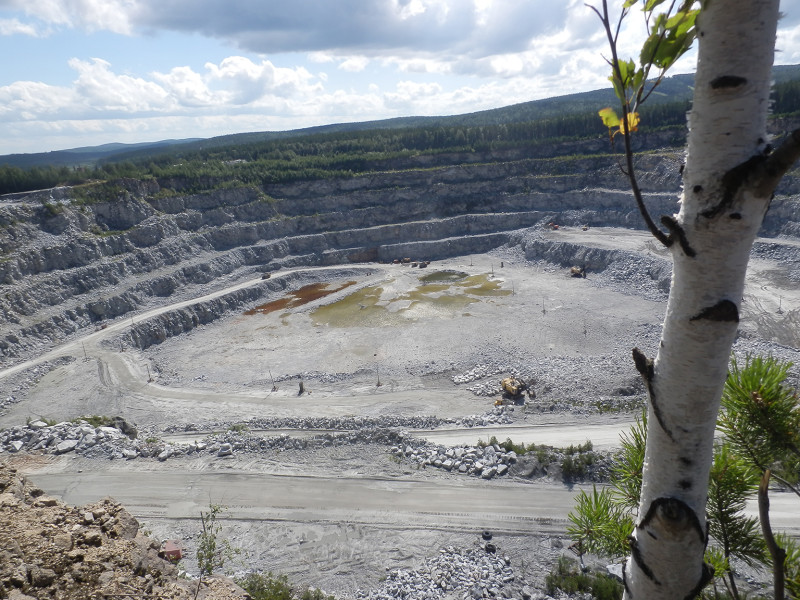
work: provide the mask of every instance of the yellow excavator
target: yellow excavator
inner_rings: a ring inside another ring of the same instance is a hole
[[[521,379],[514,376],[509,376],[501,380],[501,387],[503,391],[503,395],[495,401],[495,406],[499,406],[508,403],[518,403],[522,398],[523,394],[527,393],[528,397],[531,398],[535,395],[530,385]]]

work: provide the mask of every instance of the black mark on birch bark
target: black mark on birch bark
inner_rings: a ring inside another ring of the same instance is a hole
[[[628,584],[627,577],[627,567],[628,561],[624,561],[622,566],[623,584],[625,590],[625,594],[629,597],[632,597],[631,591]]]
[[[714,573],[715,571],[713,567],[704,562],[702,568],[701,578],[691,592],[686,596],[684,600],[692,600],[698,596],[703,588],[713,579]]]
[[[684,490],[687,490],[692,488],[692,481],[687,479],[683,479],[678,482],[679,487]]]
[[[639,372],[646,384],[651,405],[657,421],[662,429],[671,441],[675,442],[674,434],[667,426],[658,404],[655,390],[653,385],[654,373],[654,365],[653,360],[646,357],[637,347],[632,350],[632,355],[637,371]]]
[[[767,156],[761,154],[757,154],[746,161],[734,167],[724,174],[721,181],[722,193],[722,199],[717,205],[700,213],[704,217],[709,218],[714,218],[732,206],[734,200],[738,192],[752,174],[767,160]]]
[[[695,257],[696,253],[689,243],[684,230],[673,217],[665,215],[661,217],[661,223],[670,231],[668,238],[671,243],[678,242],[685,255],[689,257]]]
[[[723,300],[712,306],[702,309],[699,314],[691,318],[690,321],[706,320],[720,322],[730,322],[739,323],[739,317],[738,308],[735,303],[729,300]]]
[[[716,78],[710,82],[712,89],[718,89],[735,88],[747,84],[747,79],[739,76],[725,75]]]
[[[631,556],[644,575],[656,585],[662,585],[660,581],[655,576],[651,568],[647,565],[642,556],[637,542],[635,538],[631,537],[629,539],[631,551]]]
[[[674,529],[683,529],[690,528],[696,532],[704,546],[707,544],[707,533],[703,528],[697,515],[688,504],[677,498],[665,497],[655,499],[651,504],[645,516],[641,522],[637,525],[637,529],[644,529],[657,515],[661,516],[666,525]]]

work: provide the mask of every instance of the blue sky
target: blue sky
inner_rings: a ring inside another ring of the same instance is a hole
[[[284,130],[323,124],[416,115],[460,114],[608,86],[604,38],[596,16],[578,0],[0,0],[0,55],[7,57],[0,71],[0,154],[46,151],[115,142],[135,142],[204,137],[247,131]],[[777,64],[800,64],[800,5],[784,2],[785,15],[779,26]],[[628,44],[622,54],[634,55],[643,38],[642,20],[633,14],[622,37]],[[694,56],[686,55],[674,72],[692,72]]]

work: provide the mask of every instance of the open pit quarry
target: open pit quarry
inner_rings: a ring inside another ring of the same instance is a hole
[[[28,477],[42,494],[76,505],[94,505],[110,495],[159,540],[179,538],[184,546],[183,570],[194,577],[199,513],[211,504],[224,505],[224,534],[241,552],[230,569],[285,573],[297,585],[312,585],[342,598],[543,598],[543,578],[570,543],[563,529],[577,489],[603,479],[619,435],[641,411],[646,395],[629,356],[634,345],[653,356],[657,347],[671,277],[670,257],[643,229],[626,181],[608,156],[430,166],[329,180],[185,192],[180,181],[119,181],[117,196],[89,204],[66,187],[0,197],[0,460]],[[735,352],[768,354],[798,363],[800,340],[800,180],[795,170],[779,188],[752,254]],[[637,160],[646,202],[656,216],[678,210],[680,153],[645,153]],[[591,441],[595,452],[580,472],[564,472],[564,451],[518,452],[487,443],[492,438],[564,449]],[[800,533],[792,500],[775,493],[772,526]],[[496,407],[502,378],[513,375],[531,383],[531,394]],[[35,586],[17,574],[20,589]]]

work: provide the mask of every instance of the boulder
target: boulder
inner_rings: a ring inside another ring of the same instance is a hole
[[[233,449],[231,443],[222,443],[217,453],[217,456],[222,457],[227,456],[231,456],[233,453]]]
[[[65,440],[57,444],[56,449],[56,454],[64,454],[74,450],[78,444],[78,440]]]

